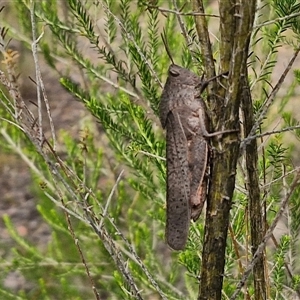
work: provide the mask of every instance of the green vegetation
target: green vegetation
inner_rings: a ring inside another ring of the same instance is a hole
[[[209,75],[207,60],[199,41],[201,34],[196,29],[192,4],[183,5],[186,1],[154,1],[110,0],[88,1],[71,0],[61,1],[34,1],[18,0],[10,2],[1,12],[1,30],[0,47],[2,54],[0,69],[0,135],[1,154],[14,152],[24,160],[31,170],[32,182],[31,190],[36,200],[37,209],[51,232],[43,247],[28,240],[21,235],[8,215],[2,216],[5,226],[14,242],[13,249],[1,244],[0,298],[8,299],[197,299],[198,295],[202,260],[202,246],[204,242],[205,212],[191,227],[187,248],[180,252],[171,252],[164,243],[165,205],[165,138],[157,116],[160,97],[170,62],[160,35],[164,32],[175,63],[201,74]],[[254,112],[246,112],[244,104],[239,105],[241,114],[241,143],[237,144],[241,151],[238,159],[234,193],[231,208],[221,295],[223,299],[229,299],[237,291],[236,299],[260,299],[257,293],[257,283],[262,275],[266,284],[262,293],[269,299],[295,299],[300,296],[299,239],[300,224],[299,175],[298,160],[300,125],[297,120],[298,106],[296,97],[299,92],[300,72],[293,65],[299,51],[300,29],[300,4],[293,0],[261,2],[256,12],[247,59],[249,89]],[[47,97],[47,92],[51,87],[41,74],[41,65],[50,65],[64,89],[84,105],[90,116],[79,121],[75,136],[66,128],[58,130],[52,115],[52,104]],[[19,88],[18,61],[26,59],[28,48],[32,53],[36,74],[37,97],[31,100],[36,106],[31,106],[23,99]],[[253,156],[258,155],[257,168],[253,170],[258,178],[259,196],[255,205],[261,225],[259,234],[255,237],[249,203],[252,194],[246,153]],[[223,50],[218,29],[220,18],[216,17],[211,5],[204,5],[211,36],[213,56],[217,74],[226,63],[219,58]],[[12,271],[18,271],[30,284],[30,288],[13,291],[4,284],[5,279]],[[252,266],[245,281],[241,283],[256,250],[262,241],[263,258],[252,276]],[[286,229],[279,236],[276,228],[280,211],[284,213],[280,220]],[[258,141],[257,151],[251,152],[244,141]],[[22,42],[17,52],[10,49],[9,39]],[[254,117],[252,131],[245,130],[246,121]],[[213,107],[210,88],[208,92],[209,108]],[[213,128],[217,127],[216,113],[212,118]],[[246,282],[241,292],[236,286]],[[220,174],[226,179],[233,174]],[[268,241],[261,239],[268,232]],[[209,295],[207,299],[220,299],[215,297]],[[225,79],[222,84],[228,87]]]

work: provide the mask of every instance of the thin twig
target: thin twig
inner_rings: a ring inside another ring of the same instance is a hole
[[[124,172],[124,170],[122,170],[117,178],[117,179],[107,199],[106,204],[102,213],[102,217],[99,226],[101,228],[103,224],[104,219],[107,215],[108,208],[111,202],[112,198],[112,197],[114,194],[121,179]]]
[[[138,153],[141,153],[147,156],[155,158],[161,160],[166,161],[166,158],[164,157],[159,156],[148,152],[142,151],[144,150],[139,150]]]
[[[286,127],[279,130],[275,130],[252,136],[249,136],[244,139],[241,143],[240,149],[241,148],[242,148],[250,142],[251,140],[266,136],[272,135],[280,133],[294,130],[299,129],[300,129],[300,125],[296,125],[294,126]]]
[[[69,232],[70,232],[74,242],[77,249],[83,265],[84,265],[85,270],[88,278],[89,278],[92,289],[97,300],[101,300],[100,295],[97,290],[95,284],[95,283],[91,275],[89,266],[88,266],[82,250],[78,239],[75,234],[71,220],[70,215],[65,211],[64,210],[64,214],[67,221],[68,227]],[[61,200],[62,205],[65,206],[66,204],[64,203],[62,194],[59,188],[57,186],[57,193],[58,193]]]
[[[211,78],[215,76],[215,65],[213,55],[212,47],[209,35],[208,26],[208,25],[207,21],[205,17],[203,1],[193,0],[192,3],[193,8],[198,10],[202,15],[199,15],[194,17],[195,25],[199,41],[200,48],[201,50],[202,55],[206,58],[203,60],[205,70],[208,77],[209,78]],[[211,94],[211,91],[209,87],[208,94]],[[212,85],[216,86],[216,82],[213,82]]]
[[[233,248],[234,251],[237,258],[239,270],[239,273],[242,273],[244,270],[242,263],[241,258],[240,250],[238,241],[237,240],[233,229],[230,223],[229,225],[229,232],[231,237]],[[245,299],[250,299],[249,291],[246,288],[247,298]],[[248,259],[248,251],[246,254],[246,259]],[[228,299],[230,298],[226,295]]]
[[[40,86],[40,79],[39,66],[37,54],[36,32],[35,17],[34,8],[35,4],[33,0],[31,0],[30,3],[30,13],[32,28],[32,36],[33,40],[32,47],[32,51],[34,62],[36,75],[36,79],[37,89],[36,87],[37,92],[37,96],[38,116],[38,123],[39,139],[40,143],[42,143],[43,137],[43,127],[42,120],[43,122],[42,109],[41,91]]]
[[[300,16],[300,12],[296,12],[298,13],[293,13],[289,15],[283,17],[279,17],[273,20],[262,23],[254,26],[253,29],[259,28],[273,24],[279,21],[281,21],[289,19],[295,17]]]
[[[108,218],[111,224],[112,224],[115,229],[117,233],[125,243],[129,250],[131,254],[133,254],[134,257],[136,261],[143,271],[153,286],[159,294],[161,298],[161,299],[166,300],[168,299],[160,288],[147,268],[144,264],[141,259],[135,251],[132,246],[122,233],[119,230],[114,222],[111,218]]]
[[[264,184],[261,188],[263,191],[266,188],[271,186],[275,184],[275,183],[280,181],[290,175],[296,172],[297,170],[298,169],[294,169],[290,171],[285,173],[285,174],[275,179],[268,183]]]
[[[278,81],[276,85],[273,89],[266,101],[261,111],[259,116],[256,119],[256,121],[246,139],[249,137],[255,136],[254,135],[256,131],[259,127],[262,121],[265,117],[268,111],[268,110],[274,101],[276,95],[284,81],[287,75],[295,61],[300,51],[300,46],[295,52],[281,76]],[[244,142],[242,150],[243,148],[244,150],[246,145]]]
[[[90,222],[85,218],[74,211],[61,204],[61,202],[60,201],[56,199],[46,191],[43,191],[44,195],[51,201],[59,208],[66,212],[70,215],[71,215],[80,221],[90,226]]]
[[[282,216],[285,210],[285,208],[293,193],[297,186],[298,186],[300,177],[300,167],[297,168],[297,173],[291,185],[289,190],[286,195],[283,199],[281,203],[280,208],[271,225],[267,231],[265,235],[253,256],[252,260],[246,269],[242,277],[237,286],[235,291],[231,297],[230,300],[235,300],[242,288],[245,284],[252,271],[253,268],[256,263],[260,258],[265,248],[265,246],[268,240],[272,237],[273,233],[274,230],[277,225],[278,222]]]
[[[56,137],[54,125],[49,104],[48,98],[45,89],[44,83],[42,77],[37,53],[38,51],[37,46],[44,34],[43,30],[41,34],[37,39],[36,34],[35,14],[34,5],[34,1],[31,1],[30,11],[32,31],[32,36],[33,40],[32,45],[32,51],[34,62],[36,74],[37,93],[38,107],[38,120],[40,139],[40,144],[44,140],[42,139],[43,135],[42,116],[42,112],[41,91],[42,93],[44,102],[46,107],[47,115],[49,120],[51,133],[52,137],[53,147],[55,151],[56,147]]]
[[[200,16],[213,17],[218,18],[221,16],[213,14],[209,14],[197,12],[181,12],[177,10],[173,10],[165,8],[152,5],[148,5],[147,4],[148,8],[152,8],[156,9],[161,12],[171,13],[176,15],[183,16]]]
[[[106,249],[107,250],[127,282],[130,286],[133,293],[133,296],[137,299],[142,300],[140,293],[131,274],[125,265],[125,261],[121,254],[117,248],[114,241],[104,227],[101,228],[96,225],[94,221],[93,222],[94,217],[89,215],[91,211],[88,207],[85,209],[88,219],[83,218],[83,221],[92,227],[101,239]],[[58,165],[53,163],[45,153],[39,151],[45,160],[52,175],[54,180],[57,180],[56,185],[61,182],[73,199],[76,199],[75,203],[82,203],[82,199],[75,192],[76,190],[69,185],[63,177],[60,170],[58,166],[63,169],[65,173],[68,169],[63,166],[57,158],[58,158],[57,154],[53,150],[50,144],[46,142],[49,147],[52,153],[57,155],[53,157],[55,157],[58,163]],[[79,215],[75,214],[72,210],[68,212],[77,218],[81,219]],[[63,208],[67,213],[68,209],[63,205]],[[70,176],[67,177],[70,178]]]
[[[141,296],[137,286],[131,273],[126,265],[125,260],[117,247],[115,242],[107,231],[103,226],[100,228],[91,217],[90,215],[90,224],[103,243],[106,249],[114,261],[116,266],[118,267],[120,271],[124,278],[131,288],[132,293],[134,293],[131,295],[137,299],[142,300],[144,299]]]
[[[42,173],[41,172],[29,158],[25,154],[21,148],[15,143],[7,133],[3,127],[2,129],[1,127],[0,132],[5,139],[6,141],[11,147],[22,159],[30,168],[34,173],[38,175],[38,177],[43,178],[43,180],[46,180]],[[53,190],[55,189],[51,183],[52,182],[47,181],[47,185]],[[20,128],[20,126],[17,127]]]
[[[77,193],[78,185],[75,181],[78,177],[73,177],[74,173],[62,161],[55,151],[51,144],[47,140],[44,135],[40,136],[37,126],[28,127],[24,124],[20,123],[23,127],[23,131],[36,148],[36,150],[41,156],[46,163],[57,188],[61,183],[68,194],[72,199],[72,203],[76,203],[83,209],[85,208],[80,204],[84,203],[81,193]],[[142,298],[133,278],[126,266],[126,262],[123,258],[111,236],[103,227],[101,237],[105,247],[110,254],[119,270],[130,287],[133,296],[137,299],[142,299]],[[93,227],[91,222],[74,211],[69,209],[63,204],[55,199],[48,193],[44,192],[46,196],[65,211],[67,215],[72,215],[82,221]],[[18,99],[19,92],[17,88],[13,86],[6,78],[5,75],[0,72],[1,80],[3,79],[8,90],[14,99]],[[30,125],[35,121],[31,111],[27,107],[21,98],[20,103],[25,107],[24,114],[31,122]],[[35,166],[27,160],[31,168],[43,178],[43,176]],[[58,189],[53,187],[48,181],[47,184],[51,189],[57,193]],[[28,159],[21,153],[19,153],[24,160]],[[74,235],[74,240],[78,248],[79,245]],[[83,255],[81,255],[82,261],[85,263]],[[25,122],[22,118],[19,122]],[[92,283],[95,294],[94,284]],[[12,90],[16,92],[12,94]],[[82,183],[81,179],[78,183]],[[16,147],[14,150],[18,150]],[[90,276],[88,270],[88,276]]]
[[[1,120],[10,124],[11,125],[12,125],[19,129],[20,131],[24,132],[24,130],[22,126],[8,119],[1,117],[0,116],[0,120]],[[2,100],[1,103],[3,104]]]
[[[140,98],[140,96],[138,94],[131,91],[123,87],[112,81],[108,78],[102,75],[94,70],[91,70],[91,72],[99,78],[106,83],[110,85],[118,90],[119,90],[139,100]]]
[[[188,34],[188,32],[184,22],[181,15],[180,14],[176,14],[177,20],[181,29],[182,35],[184,36],[186,43],[186,44],[190,51],[191,55],[193,55],[193,52],[191,48],[192,44],[192,40]],[[177,1],[176,0],[172,0],[173,4],[174,8],[175,6],[176,11],[178,11]]]

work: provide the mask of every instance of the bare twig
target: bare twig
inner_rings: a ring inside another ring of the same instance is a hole
[[[140,150],[139,149],[138,153],[141,153],[147,156],[155,158],[161,160],[166,161],[166,158],[164,157],[158,156],[154,154]]]
[[[30,13],[32,28],[32,34],[33,40],[32,47],[32,51],[34,62],[36,74],[37,94],[38,117],[38,123],[39,139],[41,144],[42,142],[43,132],[43,128],[42,121],[43,119],[42,114],[42,110],[41,89],[41,85],[40,80],[41,76],[39,66],[37,54],[37,46],[36,29],[35,20],[34,7],[35,3],[31,0],[30,3]],[[40,35],[39,40],[41,37]]]
[[[96,76],[96,77],[100,79],[114,88],[121,91],[134,98],[138,100],[140,99],[140,95],[125,88],[114,82],[108,78],[102,75],[97,71],[93,68],[92,70],[91,68],[91,73]]]
[[[273,233],[274,230],[277,225],[278,222],[282,216],[285,210],[285,208],[293,193],[297,186],[298,186],[300,177],[300,167],[298,167],[297,172],[288,192],[281,202],[280,208],[271,225],[268,229],[261,243],[258,247],[256,251],[253,256],[253,258],[248,266],[245,271],[240,281],[237,286],[235,291],[231,297],[230,300],[235,300],[242,288],[245,284],[252,271],[253,268],[256,263],[260,258],[265,248],[265,246],[268,240],[272,237]]]
[[[183,35],[185,39],[187,47],[190,49],[191,56],[193,54],[192,50],[191,52],[192,40],[188,34],[188,32],[184,22],[181,15],[180,14],[176,14],[177,19]],[[177,1],[176,0],[172,0],[173,4],[174,8],[175,6],[176,11],[178,11]]]
[[[30,168],[36,174],[41,178],[45,178],[44,177],[40,170],[35,166],[34,162],[29,159],[22,150],[19,145],[16,144],[7,133],[3,127],[2,129],[1,127],[0,132],[5,139],[6,141],[11,147],[23,160]],[[48,181],[47,180],[47,185],[49,185],[53,190],[54,188],[50,182]],[[19,127],[21,126],[17,125],[18,128],[21,128]],[[23,128],[20,129],[23,131]]]
[[[177,10],[177,8],[176,6],[176,10],[173,10],[165,8],[152,5],[147,5],[149,9],[150,8],[151,8],[159,10],[161,12],[169,13],[181,16],[201,16],[212,17],[219,18],[219,15],[212,14],[208,14],[199,12],[182,12]]]
[[[271,25],[279,21],[283,21],[294,17],[300,16],[300,12],[296,12],[298,13],[293,13],[289,15],[283,17],[279,17],[273,20],[262,23],[254,26],[253,29],[260,28],[266,26]]]
[[[38,57],[37,52],[37,45],[44,34],[44,30],[38,38],[36,36],[36,26],[35,22],[34,1],[31,1],[30,11],[32,30],[33,43],[32,44],[32,51],[34,62],[36,74],[37,93],[38,113],[38,124],[40,139],[40,143],[44,142],[42,138],[43,137],[42,114],[42,108],[41,91],[43,95],[43,99],[45,104],[50,125],[51,134],[52,134],[53,145],[54,151],[56,148],[56,137],[54,125],[49,104],[48,98],[46,93],[44,84],[42,79],[41,72],[39,65]]]
[[[71,220],[70,215],[64,210],[65,217],[67,221],[68,227],[69,232],[70,232],[74,242],[77,249],[83,265],[84,265],[85,270],[88,278],[92,287],[92,289],[97,300],[101,300],[100,295],[97,290],[95,284],[95,283],[91,275],[89,266],[88,266],[82,250],[78,239],[75,234]],[[58,187],[57,192],[61,200],[62,205],[65,206],[65,205],[62,194],[59,188]]]
[[[2,117],[0,117],[0,121],[1,120],[9,124],[14,126],[20,130],[20,131],[24,132],[24,131],[21,125],[18,124],[12,121]],[[2,104],[4,103],[2,102],[1,102]],[[1,129],[3,129],[2,127]]]
[[[105,206],[102,214],[102,218],[99,225],[100,229],[102,227],[104,219],[107,215],[108,208],[111,202],[112,198],[121,179],[124,172],[124,170],[122,170],[119,175],[109,195],[107,199],[106,204]]]
[[[133,278],[129,271],[126,267],[124,263],[125,261],[122,257],[121,253],[113,253],[114,250],[117,249],[115,243],[106,229],[104,228],[102,219],[100,222],[95,220],[94,214],[84,201],[85,205],[84,210],[88,220],[88,224],[91,225],[104,244],[105,247],[114,259],[116,264],[119,268],[124,277],[128,282],[131,287],[134,294],[137,299],[141,299],[135,283]],[[151,274],[141,260],[130,244],[127,240],[118,229],[111,218],[105,216],[107,208],[100,207],[104,213],[101,218],[107,218],[111,223],[114,227],[117,232],[117,235],[123,239],[133,255],[135,259],[156,290],[161,295],[162,299],[166,299],[163,293],[160,289],[158,285],[151,275]],[[60,180],[63,184],[73,196],[78,197],[74,194],[73,190],[60,174],[57,169],[53,174],[59,177]],[[123,172],[121,172],[111,192],[109,197],[111,198],[122,176]],[[81,201],[77,199],[76,203],[81,203]],[[107,205],[111,201],[107,200]],[[52,146],[48,144],[49,148]],[[119,261],[122,259],[122,262]],[[56,168],[55,166],[52,167]],[[87,187],[84,188],[88,189]]]
[[[284,81],[287,75],[295,61],[300,51],[299,47],[294,53],[293,57],[292,57],[284,71],[270,94],[263,105],[261,110],[259,113],[258,117],[256,117],[256,121],[250,132],[246,138],[251,137],[253,136],[260,125],[262,121],[265,117],[268,111],[268,110],[274,101],[276,95]],[[243,145],[243,150],[245,147],[245,142]]]
[[[158,285],[151,274],[148,270],[144,263],[143,263],[141,259],[135,251],[132,246],[122,233],[119,230],[111,218],[108,218],[110,222],[113,226],[115,229],[117,233],[122,239],[124,241],[130,252],[133,256],[137,263],[141,268],[153,286],[159,294],[161,298],[161,299],[166,300],[168,299]]]
[[[242,148],[250,142],[251,140],[266,136],[268,136],[276,134],[281,133],[298,129],[300,129],[300,125],[294,125],[296,126],[292,126],[280,129],[281,130],[275,130],[267,132],[261,133],[263,134],[258,134],[253,136],[249,136],[244,139],[241,143],[241,144],[240,148]]]
[[[285,174],[273,180],[272,181],[265,184],[264,184],[261,188],[263,191],[264,189],[273,185],[277,182],[278,182],[290,175],[298,171],[296,170],[298,169],[294,169],[290,171],[285,173]]]
[[[101,229],[95,222],[92,217],[92,219],[90,219],[90,224],[96,233],[102,241],[106,249],[115,262],[115,264],[119,269],[125,279],[131,288],[132,294],[133,297],[140,300],[143,300],[138,289],[138,288],[130,271],[126,265],[125,258],[124,260],[123,256],[118,249],[115,242],[111,237],[107,230],[102,225]]]

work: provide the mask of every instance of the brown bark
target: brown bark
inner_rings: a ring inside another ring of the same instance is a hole
[[[208,195],[204,243],[202,257],[202,264],[198,299],[221,299],[224,272],[226,243],[230,212],[235,182],[235,176],[240,144],[237,134],[233,133],[212,139],[213,154],[211,170],[211,182]],[[252,0],[221,0],[219,9],[220,15],[220,73],[229,71],[229,76],[222,84],[227,88],[218,87],[216,83],[209,85],[208,92],[208,109],[211,120],[211,130],[220,131],[239,128],[239,109],[242,96],[242,87],[247,78],[246,64],[248,55],[250,37],[255,13],[256,1]],[[196,27],[208,77],[214,75],[215,69],[209,37],[207,30],[207,24],[204,16],[195,16]],[[193,0],[193,11],[205,13],[202,0]]]
[[[245,154],[247,174],[247,188],[249,200],[249,212],[252,254],[254,255],[265,234],[265,224],[263,218],[263,209],[260,197],[260,193],[258,173],[257,167],[258,161],[257,143],[255,138],[245,146]],[[267,299],[266,289],[265,268],[265,258],[263,254],[253,268],[254,292],[254,300],[260,300]],[[242,104],[244,133],[245,138],[249,134],[254,124],[254,116],[252,102],[248,81],[245,80],[243,88]]]

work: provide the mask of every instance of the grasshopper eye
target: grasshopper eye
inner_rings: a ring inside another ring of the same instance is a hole
[[[174,70],[169,70],[169,74],[174,77],[178,77],[180,74],[180,73]]]

